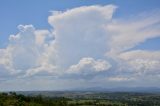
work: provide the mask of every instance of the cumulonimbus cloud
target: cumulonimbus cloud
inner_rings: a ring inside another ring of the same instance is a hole
[[[132,69],[137,70],[132,72],[132,74],[126,74],[130,76],[134,75],[134,76],[142,70],[145,70],[145,73],[159,74],[158,71],[159,71],[158,67],[160,66],[160,58],[159,51],[137,50],[130,50],[134,47],[149,39],[155,38],[160,36],[160,18],[159,11],[155,11],[148,14],[143,14],[143,16],[138,16],[132,17],[128,20],[120,20],[113,17],[114,13],[118,7],[114,5],[110,5],[102,6],[96,5],[94,6],[84,6],[72,9],[65,11],[54,11],[52,15],[48,19],[49,24],[53,27],[52,31],[44,30],[39,30],[35,29],[32,25],[22,25],[18,26],[20,32],[15,35],[11,35],[9,38],[9,43],[7,47],[3,49],[0,49],[0,69],[7,70],[8,73],[14,74],[22,76],[46,75],[53,76],[65,76],[67,72],[67,74],[75,75],[77,73],[82,76],[86,77],[92,75],[93,72],[95,76],[103,71],[110,71],[110,80],[114,81],[118,80],[120,82],[129,78],[123,77],[126,71]]]

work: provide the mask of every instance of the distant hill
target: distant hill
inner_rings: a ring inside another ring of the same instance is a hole
[[[110,88],[95,87],[90,87],[92,88],[85,88],[79,89],[81,88],[70,90],[73,91],[86,91],[101,92],[138,92],[141,93],[139,92],[146,93],[160,93],[160,88],[156,87],[124,87]]]
[[[48,97],[64,97],[71,98],[88,97],[92,97],[93,95],[110,94],[116,94],[123,93],[136,94],[134,93],[143,94],[156,94],[160,95],[160,88],[152,87],[145,88],[145,87],[125,88],[126,87],[122,88],[124,87],[116,88],[107,88],[95,87],[91,87],[91,88],[75,89],[71,90],[59,91],[17,91],[17,94],[22,94],[28,96],[33,96],[42,95]]]

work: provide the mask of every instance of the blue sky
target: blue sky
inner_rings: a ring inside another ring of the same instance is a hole
[[[0,48],[0,89],[5,90],[52,90],[63,89],[64,86],[68,89],[80,87],[83,88],[99,86],[105,88],[107,84],[111,87],[122,87],[120,86],[133,87],[139,86],[146,87],[152,87],[154,86],[159,87],[160,73],[160,30],[160,1],[158,0],[89,0],[22,0],[2,0],[0,3]],[[19,84],[27,83],[22,87],[20,89]],[[53,83],[57,87],[51,86]],[[144,80],[147,80],[147,84]],[[83,86],[79,86],[80,83]]]

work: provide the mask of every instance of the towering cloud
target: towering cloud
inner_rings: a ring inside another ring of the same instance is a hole
[[[41,71],[41,67],[43,67],[42,69],[46,71],[50,71],[54,69],[52,68],[50,70],[49,66],[51,67],[55,67],[54,66],[50,66],[50,62],[49,64],[48,59],[45,55],[47,51],[46,49],[48,48],[49,42],[46,43],[45,40],[49,35],[49,32],[44,30],[35,30],[35,29],[32,25],[28,25],[24,26],[23,25],[19,25],[18,28],[20,31],[18,34],[14,35],[10,35],[9,39],[10,41],[9,45],[5,48],[7,49],[1,49],[1,65],[9,71],[10,73],[15,74],[24,74],[30,72],[31,69],[32,71],[32,73],[40,72]],[[37,71],[33,71],[36,69],[37,69]],[[44,68],[46,65],[46,69]]]
[[[87,86],[85,81],[102,82],[102,84],[112,82],[118,82],[118,85],[123,84],[122,82],[127,81],[135,81],[134,85],[143,84],[135,82],[142,82],[145,78],[148,80],[152,78],[154,79],[154,82],[159,80],[160,72],[160,51],[139,50],[135,50],[135,46],[139,45],[149,39],[160,37],[160,19],[159,10],[158,10],[138,16],[132,17],[129,19],[116,19],[113,15],[116,10],[117,6],[113,5],[109,5],[103,6],[96,5],[94,6],[84,6],[72,9],[65,11],[54,11],[48,19],[49,24],[53,27],[52,31],[46,30],[40,30],[36,29],[33,25],[18,25],[19,33],[14,35],[10,35],[9,40],[9,44],[4,48],[0,50],[0,68],[1,80],[7,80],[8,77],[15,78],[26,78],[28,81],[31,77],[30,76],[37,78],[35,82],[37,83],[38,79],[47,78],[43,81],[49,82],[50,85],[53,79],[55,82],[61,79],[62,83],[64,79],[69,85],[71,79],[74,76],[78,77],[80,82]],[[150,81],[150,85],[153,85],[152,81]],[[81,80],[86,80],[82,83]],[[25,80],[19,79],[23,82]],[[76,83],[76,80],[73,82]]]
[[[71,65],[76,63],[82,58],[86,57],[99,58],[103,58],[103,54],[104,56],[106,49],[107,51],[107,43],[110,38],[110,36],[106,33],[105,26],[111,22],[112,18],[112,16],[116,8],[116,6],[112,5],[109,5],[105,6],[87,6],[76,8],[63,12],[53,12],[53,15],[49,17],[49,22],[53,27],[54,28],[53,32],[55,35],[55,44],[57,48],[58,54],[58,56],[62,59],[60,59],[59,63],[65,67],[69,67]]]

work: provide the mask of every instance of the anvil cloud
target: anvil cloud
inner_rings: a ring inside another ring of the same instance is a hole
[[[136,16],[130,17],[130,19],[118,19],[114,18],[114,13],[118,7],[114,5],[107,5],[103,6],[97,5],[91,6],[84,6],[71,9],[64,11],[53,11],[48,20],[49,24],[52,26],[52,30],[46,29],[37,29],[32,25],[18,25],[19,32],[14,35],[10,35],[8,45],[4,48],[0,50],[0,72],[1,76],[0,81],[0,86],[5,86],[4,81],[8,83],[19,81],[17,84],[25,81],[32,80],[33,85],[43,86],[38,84],[36,80],[45,78],[45,81],[49,84],[54,83],[58,81],[62,83],[68,83],[69,86],[72,83],[74,83],[76,88],[76,82],[81,83],[84,85],[93,86],[97,84],[93,82],[101,82],[100,86],[111,83],[115,86],[117,83],[117,86],[122,85],[125,83],[133,82],[134,86],[146,86],[146,83],[144,83],[144,79],[149,81],[149,86],[156,86],[153,82],[158,82],[160,79],[160,51],[142,50],[138,48],[133,48],[150,39],[160,37],[160,11],[158,10],[149,12],[151,13],[140,14]]]

